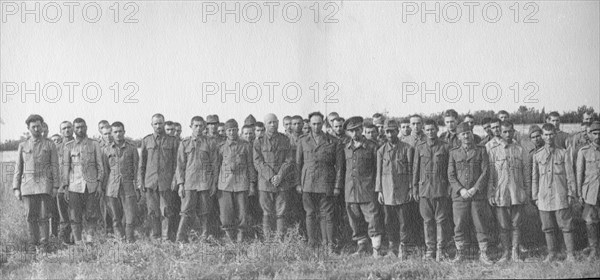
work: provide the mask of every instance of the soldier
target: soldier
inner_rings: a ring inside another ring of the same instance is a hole
[[[252,145],[248,142],[239,139],[238,132],[238,124],[234,119],[230,119],[225,124],[227,140],[219,144],[215,172],[216,170],[215,178],[218,178],[218,199],[220,210],[220,218],[223,229],[231,243],[235,240],[242,243],[247,227],[247,214],[248,196],[256,196],[256,190],[257,174],[253,166],[252,151]]]
[[[251,114],[249,115],[248,115],[244,121],[244,126],[248,125],[250,126],[254,126],[256,124],[256,120],[254,116]]]
[[[102,160],[102,152],[98,143],[92,140],[87,137],[87,126],[85,120],[77,117],[73,122],[75,135],[75,139],[66,143],[64,149],[62,161],[62,173],[61,171],[63,189],[68,192],[68,199],[69,215],[71,223],[71,227],[76,244],[82,244],[82,232],[85,230],[86,242],[92,242],[93,237],[98,228],[99,208],[100,199],[104,196],[103,181],[105,171]]]
[[[148,213],[148,217],[150,221],[153,238],[174,241],[177,228],[175,216],[174,201],[175,192],[171,189],[175,172],[178,143],[177,138],[166,134],[164,128],[164,116],[161,114],[153,114],[151,122],[154,132],[146,136],[142,140],[140,154],[140,160],[137,183],[139,184],[138,188],[145,193]]]
[[[475,127],[475,118],[473,115],[469,114],[465,115],[463,122],[467,123],[470,126],[474,140],[475,145],[479,144],[481,141],[482,140],[480,136],[476,134],[473,133],[473,131]]]
[[[410,146],[414,148],[419,144],[422,142],[425,142],[427,138],[424,134],[422,130],[423,126],[422,121],[422,117],[419,115],[411,115],[409,118],[411,131],[411,135],[405,138],[405,142],[409,144]]]
[[[286,229],[286,219],[288,215],[289,207],[289,191],[292,185],[285,179],[294,171],[292,149],[289,138],[277,131],[279,122],[277,118],[274,114],[267,114],[264,119],[266,127],[266,135],[257,138],[254,142],[253,147],[254,166],[258,172],[258,179],[259,199],[261,207],[263,211],[263,234],[266,236],[273,228],[272,224],[276,220],[276,230],[278,236],[283,237]]]
[[[413,168],[413,196],[419,203],[420,212],[423,219],[426,247],[425,260],[432,260],[434,255],[437,262],[445,259],[445,252],[448,236],[448,225],[450,206],[447,171],[448,159],[448,152],[449,144],[437,138],[438,128],[436,121],[428,120],[425,123],[424,129],[427,140],[417,145],[415,149]],[[436,237],[437,239],[437,249],[436,246]]]
[[[479,260],[484,264],[488,265],[492,264],[487,253],[490,232],[489,225],[489,220],[492,218],[489,206],[487,204],[488,168],[489,161],[487,153],[484,146],[476,145],[472,132],[471,126],[468,123],[464,122],[457,126],[456,132],[461,143],[461,147],[455,147],[449,151],[448,177],[451,187],[451,191],[453,215],[455,227],[454,231],[455,235],[454,238],[457,249],[457,253],[453,262],[460,262],[466,259],[464,247],[469,230],[468,225],[474,224],[477,235],[477,240],[479,244],[480,254]]]
[[[412,166],[414,150],[410,145],[401,141],[398,137],[398,124],[393,120],[388,120],[384,126],[387,141],[377,150],[377,165],[375,191],[378,193],[378,202],[384,206],[386,235],[390,242],[388,249],[388,255],[392,256],[395,252],[402,261],[406,256],[406,246],[409,241],[408,221],[409,217],[408,208],[408,202],[415,199],[412,196]]]
[[[265,127],[263,122],[256,122],[254,126],[255,128],[255,136],[257,139],[264,136],[265,134]]]
[[[582,122],[586,122],[591,123],[593,122],[593,116],[594,114],[592,110],[587,110],[589,111],[585,111],[582,116]]]
[[[113,225],[113,221],[110,210],[108,205],[109,201],[109,196],[103,196],[100,200],[100,210],[104,227],[106,234],[111,234],[114,232]],[[100,147],[100,151],[102,151],[106,148],[108,148],[113,144],[112,128],[110,124],[106,120],[102,120],[99,124],[100,136],[98,143]],[[104,165],[105,170],[104,171],[105,175],[108,171],[109,167],[110,166]],[[102,182],[102,186],[106,186],[106,182]],[[103,178],[108,180],[108,175]]]
[[[62,138],[59,134],[55,134],[53,135],[52,135],[50,139],[56,144],[54,145],[58,145],[62,143]]]
[[[305,213],[302,203],[302,195],[299,193],[291,190],[290,195],[290,208],[291,220],[294,224],[299,223],[299,229],[301,236],[306,236]],[[302,116],[296,115],[291,118],[291,133],[287,135],[290,139],[291,146],[293,159],[292,163],[295,164],[295,159],[297,148],[297,143],[301,137],[305,136],[302,132],[303,125],[304,125]],[[287,180],[290,185],[294,186],[296,183],[296,174],[295,170],[288,176]]]
[[[175,194],[172,196],[173,200],[173,205],[174,215],[172,223],[175,227],[179,225],[181,206],[181,199],[178,195],[178,185],[176,184],[176,180],[173,180],[171,188]],[[173,136],[177,139],[178,145],[182,142],[180,137],[181,131],[178,134],[178,129],[175,122],[171,121],[165,121],[165,133],[168,135]],[[181,129],[181,125],[179,123],[179,131]]]
[[[372,121],[373,123],[378,129],[379,134],[381,138],[385,138],[384,124],[386,119],[385,118],[381,113],[376,113],[372,115]]]
[[[380,257],[381,237],[381,233],[380,214],[375,191],[375,186],[377,159],[377,143],[366,139],[362,135],[363,117],[352,117],[344,122],[343,128],[349,135],[349,139],[344,145],[345,162],[343,160],[340,167],[345,175],[344,185],[346,208],[347,213],[353,233],[352,239],[357,242],[358,246],[355,256],[367,252],[367,245],[370,237],[374,258]]]
[[[510,116],[508,112],[504,110],[500,110],[497,114],[497,118],[500,119],[501,122],[510,120]],[[513,139],[515,143],[520,143],[521,138],[519,132],[515,131],[514,134]]]
[[[165,124],[165,132],[166,134],[171,136],[175,136],[175,131],[176,133],[174,122],[170,121],[166,121]]]
[[[310,132],[311,131],[310,122],[308,119],[304,119],[303,122],[304,122],[302,130],[303,135],[308,135]]]
[[[174,122],[174,135],[177,139],[181,140],[182,127],[180,123],[176,122]]]
[[[480,145],[484,145],[492,139],[494,138],[494,134],[492,130],[491,129],[491,122],[492,118],[486,117],[482,119],[482,126],[484,130],[486,133],[479,143]]]
[[[340,115],[336,112],[332,112],[328,114],[326,122],[326,133],[332,135],[334,135],[333,128],[333,122],[335,119],[340,117]]]
[[[547,123],[542,126],[543,133],[544,147],[538,150],[533,157],[532,178],[532,199],[538,208],[540,217],[542,222],[542,231],[545,233],[548,250],[548,255],[543,262],[551,262],[556,258],[557,250],[557,242],[556,231],[559,227],[562,232],[567,251],[567,256],[566,261],[571,262],[575,261],[573,253],[574,251],[573,225],[571,207],[572,203],[576,201],[577,191],[571,156],[564,148],[557,147],[555,143],[555,128],[553,124]]]
[[[340,117],[338,117],[332,120],[331,135],[333,136],[343,143],[345,143],[350,140],[350,138],[346,133],[343,127],[344,122],[345,124],[345,119]]]
[[[485,145],[485,146],[489,156],[490,154],[491,149],[504,144],[504,141],[502,135],[501,125],[502,121],[498,118],[494,118],[490,120],[490,128],[494,136],[494,137],[489,140]]]
[[[190,127],[192,130],[192,136],[183,140],[177,152],[177,161],[176,180],[178,187],[178,192],[182,202],[181,209],[181,217],[177,233],[177,242],[188,242],[187,235],[196,215],[199,220],[201,238],[206,239],[209,234],[209,216],[213,208],[213,198],[217,189],[217,182],[214,169],[217,168],[217,145],[215,139],[201,134],[207,124],[201,116],[194,116],[191,120]]]
[[[47,123],[43,122],[42,123],[42,137],[44,138],[48,138],[49,132],[48,126]]]
[[[43,118],[39,115],[31,115],[25,120],[31,137],[24,142],[19,144],[15,166],[15,171],[13,181],[13,192],[17,199],[25,201],[26,214],[28,225],[29,235],[32,245],[36,246],[41,245],[41,250],[46,250],[46,246],[49,241],[49,205],[52,198],[56,196],[60,184],[59,177],[59,165],[56,147],[53,142],[47,139],[42,136],[43,128],[42,129]]]
[[[298,144],[296,155],[297,177],[297,191],[302,192],[303,200],[303,205],[306,212],[306,225],[309,244],[313,247],[317,245],[316,227],[315,223],[318,215],[320,218],[321,238],[322,244],[330,250],[334,249],[333,211],[334,203],[334,197],[340,194],[342,187],[341,185],[342,175],[340,166],[344,160],[343,153],[343,146],[332,136],[322,132],[324,117],[320,112],[314,112],[309,115],[311,126],[311,132],[306,136],[301,138]]]
[[[569,134],[560,130],[560,116],[558,112],[554,111],[549,113],[546,117],[546,123],[550,123],[553,124],[556,130],[555,133],[555,139],[554,137],[555,146],[559,148],[566,149],[566,143],[568,139],[570,136]]]
[[[450,144],[451,148],[462,146],[457,136],[456,130],[458,123],[458,113],[452,109],[448,109],[444,114],[444,122],[447,130],[440,135],[440,139]]]
[[[399,141],[404,141],[406,139],[410,136],[412,131],[411,130],[410,121],[408,118],[404,118],[400,120],[400,132],[398,136],[398,138],[401,140]]]
[[[287,136],[287,135],[291,134],[292,130],[291,126],[292,118],[291,116],[285,116],[283,119],[284,134]]]
[[[210,138],[214,138],[217,144],[218,144],[225,141],[226,140],[226,136],[220,134],[218,130],[219,124],[219,119],[218,115],[214,114],[216,115],[208,115],[206,119],[206,123],[208,130],[207,136]]]
[[[524,206],[530,200],[531,188],[531,178],[530,173],[531,167],[528,162],[528,154],[524,148],[514,142],[514,126],[510,121],[501,122],[501,129],[502,141],[497,145],[489,150],[490,170],[490,176],[488,188],[488,197],[490,205],[494,206],[500,229],[500,239],[504,250],[502,256],[498,262],[503,264],[511,259],[516,262],[521,262],[518,249],[520,244],[522,220],[522,214]],[[511,231],[512,233],[512,254],[509,252],[511,247]],[[492,123],[492,129],[494,129],[494,123]]]
[[[107,205],[113,219],[113,228],[121,240],[125,238],[129,242],[134,242],[134,219],[136,216],[136,184],[139,160],[139,156],[137,146],[125,140],[125,131],[123,123],[115,121],[112,125],[112,136],[114,140],[111,144],[103,149],[103,163],[106,167],[107,171],[104,190],[106,189]],[[125,225],[124,229],[122,224],[123,216],[125,219]]]
[[[582,215],[586,223],[589,246],[590,251],[588,259],[590,261],[596,260],[599,252],[598,243],[598,232],[599,234],[598,224],[600,220],[600,164],[600,122],[593,122],[590,127],[589,136],[591,143],[583,147],[578,151],[577,160],[577,181],[578,193],[580,197],[580,202],[585,206]]]
[[[59,213],[60,221],[59,227],[58,236],[61,241],[66,244],[72,244],[71,235],[71,230],[69,216],[68,203],[65,191],[63,188],[59,188],[56,201],[57,201],[58,213]],[[64,149],[67,142],[73,141],[73,124],[69,121],[63,121],[60,125],[59,129],[62,136],[63,141],[57,145],[57,150],[58,160],[59,164],[63,162]],[[59,168],[59,175],[62,179],[62,168]]]
[[[225,124],[221,122],[219,122],[217,129],[217,133],[220,137],[224,137],[226,138]]]
[[[375,125],[368,123],[364,125],[364,135],[367,140],[370,140],[375,142],[379,144],[378,142],[379,134],[378,128]]]
[[[589,131],[591,124],[590,122],[583,122],[581,125],[581,131],[576,133],[572,137],[567,140],[567,150],[571,153],[574,163],[574,169],[576,166],[578,152],[581,148],[591,143],[589,136]]]
[[[255,229],[262,223],[262,210],[259,201],[258,195],[248,196],[248,205],[247,209],[248,213],[248,226],[251,231],[249,233],[250,235],[258,237],[259,235],[259,231]],[[253,145],[256,138],[254,132],[255,130],[254,125],[255,121],[253,122],[249,121],[249,117],[255,118],[251,115],[245,120],[245,125],[242,127],[242,131],[240,137],[244,140]],[[258,182],[254,182],[254,184],[249,188],[256,190],[258,189]],[[252,165],[254,170],[256,171],[256,168]]]

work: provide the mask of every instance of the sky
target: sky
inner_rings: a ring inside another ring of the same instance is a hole
[[[189,120],[196,115],[218,114],[223,122],[232,117],[240,122],[251,113],[260,121],[266,113],[274,113],[279,116],[336,111],[346,117],[357,115],[368,117],[377,112],[386,112],[392,116],[440,112],[451,107],[460,112],[480,110],[515,110],[520,106],[559,111],[572,110],[584,104],[600,111],[600,3],[596,1],[483,2],[389,1],[305,1],[269,2],[225,1],[39,2],[2,1],[0,28],[0,77],[2,97],[0,105],[0,141],[18,138],[27,128],[24,122],[29,114],[41,114],[50,126],[50,134],[57,133],[60,122],[82,116],[88,123],[90,137],[97,134],[96,124],[102,119],[124,122],[128,137],[137,138],[151,133],[151,115],[159,112],[184,125],[183,136],[190,135]]]

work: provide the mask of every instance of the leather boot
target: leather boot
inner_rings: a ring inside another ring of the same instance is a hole
[[[594,261],[597,259],[598,251],[598,224],[594,224],[590,225],[587,225],[587,232],[590,251],[588,258],[588,261]]]
[[[567,254],[565,261],[568,262],[575,262],[574,251],[575,246],[574,241],[573,233],[571,232],[563,232],[563,238],[565,243],[566,251],[566,256]]]
[[[381,245],[381,236],[379,235],[380,236],[375,236],[371,238],[372,245],[373,255],[374,258],[378,258],[381,257],[381,251],[380,253]]]
[[[46,222],[40,222],[38,223],[39,227],[40,237],[39,241],[41,250],[43,252],[48,252],[49,239],[50,229],[49,221],[44,221]]]
[[[166,217],[163,217],[161,221],[161,237],[162,241],[171,241],[169,237],[169,231],[170,219]]]
[[[457,263],[462,262],[466,260],[466,258],[464,250],[464,244],[460,243],[456,243],[456,247],[457,249],[455,258],[450,261],[453,263]]]
[[[191,217],[185,216],[181,216],[180,222],[178,228],[176,240],[177,242],[186,243],[188,242],[188,234],[189,226],[192,221]]]
[[[488,245],[484,243],[481,243],[479,244],[480,252],[479,260],[482,264],[487,265],[492,265],[493,263],[489,257],[487,253],[488,247]]]
[[[134,228],[133,224],[127,224],[125,227],[125,235],[127,242],[131,243],[135,242],[135,239]]]
[[[318,245],[318,241],[316,227],[314,220],[308,221],[307,219],[306,226],[306,230],[307,234],[308,242],[309,247],[313,248],[317,246]]]
[[[399,245],[397,242],[391,241],[389,243],[388,250],[385,257],[396,257],[398,254],[399,256]]]
[[[443,244],[438,244],[437,248],[436,261],[437,262],[441,262],[446,261],[447,257],[446,254],[445,245]]]
[[[543,261],[544,263],[548,263],[554,261],[556,258],[557,252],[557,239],[554,232],[546,232],[545,235],[547,246],[548,255],[546,257]]]
[[[28,222],[28,228],[31,245],[35,246],[39,245],[39,241],[40,237],[39,227],[37,222]]]
[[[520,235],[520,230],[513,229],[512,240],[512,256],[513,262],[522,262],[520,254],[519,246],[520,244],[520,239],[521,233]]]
[[[358,244],[357,251],[351,255],[355,256],[359,256],[367,253],[367,240],[361,240],[357,242],[357,246]]]
[[[496,262],[499,263],[505,263],[509,261],[511,256],[510,254],[511,248],[510,237],[510,233],[508,232],[501,232],[500,235],[500,240],[502,244],[503,252],[501,258]]]

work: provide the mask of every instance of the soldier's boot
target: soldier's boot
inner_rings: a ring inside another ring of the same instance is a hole
[[[575,248],[573,232],[563,232],[563,238],[565,242],[566,252],[566,256],[567,254],[565,261],[568,262],[575,262],[574,250]]]
[[[263,237],[264,235],[265,239],[269,237],[272,231],[271,224],[271,217],[269,216],[263,216],[262,223]]]
[[[209,231],[210,224],[208,215],[199,215],[198,218],[198,222],[200,226],[200,237],[202,240],[206,240],[209,236],[210,232]]]
[[[466,260],[466,258],[464,250],[464,244],[458,243],[456,243],[456,245],[457,249],[455,258],[450,261],[453,263],[458,263],[462,262]]]
[[[589,246],[590,250],[588,258],[588,261],[594,261],[597,259],[598,253],[598,224],[588,224],[587,227],[587,231]]]
[[[151,227],[152,235],[153,239],[160,239],[162,234],[161,228],[161,221],[160,216],[156,217],[151,217],[150,222],[151,220]]]
[[[554,261],[556,261],[555,260],[557,256],[557,239],[554,233],[555,232],[545,232],[545,237],[547,245],[548,254],[544,260],[543,261],[544,263],[548,263]]]
[[[519,248],[520,243],[520,239],[521,233],[520,235],[520,230],[517,230],[513,229],[512,242],[512,254],[511,259],[512,257],[513,262],[523,262],[523,259],[522,261],[521,256]]]
[[[446,245],[444,244],[439,244],[437,245],[436,262],[442,262],[447,260],[446,251],[445,249]]]
[[[245,232],[244,230],[239,229],[237,233],[236,241],[239,243],[243,243],[244,242],[244,238]]]
[[[308,223],[307,222],[306,227],[308,242],[309,247],[313,248],[317,247],[318,244],[317,239],[318,241],[316,227],[314,223]]]
[[[117,238],[121,240],[124,240],[125,238],[124,229],[123,231],[123,226],[121,224],[115,225],[117,224],[113,224],[114,235],[116,239]]]
[[[56,216],[58,217],[52,217],[50,221],[51,223],[51,232],[53,236],[58,237],[59,237],[59,227],[60,223],[58,215]]]
[[[38,223],[39,227],[40,237],[39,242],[40,240],[40,246],[39,246],[42,252],[48,252],[49,241],[50,229],[49,221],[44,221],[46,222],[40,222]]]
[[[161,221],[161,237],[162,241],[171,241],[169,237],[169,233],[170,219],[166,217],[163,217]]]
[[[28,222],[28,228],[30,240],[32,246],[36,246],[39,245],[39,241],[40,237],[39,227],[37,222]]]
[[[386,257],[394,257],[399,256],[399,245],[397,242],[391,241],[389,243],[388,250],[385,256]]]
[[[276,227],[277,235],[279,239],[283,240],[286,234],[286,222],[285,218],[281,217],[278,217],[276,221]]]
[[[371,238],[372,245],[372,249],[373,253],[372,254],[374,258],[380,258],[381,256],[381,236],[379,235]]]
[[[194,221],[190,217],[186,216],[181,216],[180,222],[178,228],[177,234],[176,241],[182,243],[187,243],[188,241],[188,234],[190,223]]]
[[[492,265],[493,263],[493,262],[490,258],[487,253],[488,249],[488,245],[486,244],[481,244],[481,243],[479,244],[480,252],[479,260],[482,264],[487,265]]]
[[[500,239],[502,246],[503,252],[500,259],[496,262],[501,264],[509,261],[511,257],[510,252],[511,251],[510,236],[508,232],[501,232],[500,235]]]
[[[62,242],[66,244],[71,244],[71,230],[70,225],[66,224],[68,225],[61,224],[59,230],[59,238],[61,241]]]
[[[406,246],[407,245],[401,242],[398,248],[398,257],[401,261],[405,261],[407,258],[408,254]]]
[[[358,247],[356,252],[351,255],[353,256],[360,256],[367,253],[367,239],[365,239],[357,242]]]
[[[125,229],[125,237],[127,241],[127,242],[131,243],[135,242],[135,237],[134,228],[133,224],[126,224]]]
[[[83,242],[82,239],[82,225],[80,224],[71,224],[71,227],[73,236],[75,243],[79,245]]]

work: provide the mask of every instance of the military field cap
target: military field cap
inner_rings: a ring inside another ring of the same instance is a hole
[[[206,119],[206,123],[209,124],[217,124],[219,123],[219,119],[218,115],[208,115]]]
[[[226,121],[225,126],[224,124],[225,129],[229,129],[238,128],[238,124],[236,120],[234,119],[228,119],[230,120]]]
[[[600,130],[600,121],[594,121],[590,126],[590,132],[597,130]]]
[[[255,125],[256,121],[255,117],[251,114],[244,120],[244,125]]]
[[[390,130],[398,130],[399,128],[398,123],[394,120],[387,120],[384,125],[384,129],[385,131]]]
[[[456,129],[456,133],[462,133],[468,131],[472,131],[472,130],[468,123],[464,122],[463,122],[459,124]]]
[[[350,130],[354,129],[363,125],[363,118],[358,116],[354,116],[356,117],[352,117],[345,121],[343,125],[344,130]]]
[[[534,132],[539,131],[541,134],[542,130],[538,125],[532,125],[529,127],[529,131],[528,135],[531,136]]]
[[[385,118],[382,116],[383,117],[375,118],[373,120],[373,124],[377,126],[378,125],[384,125]]]

